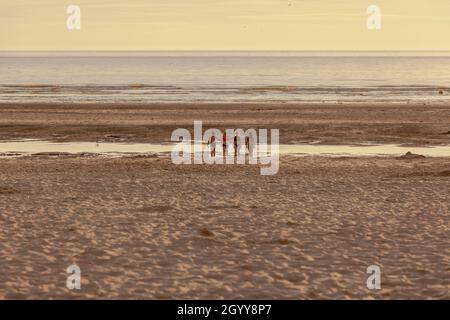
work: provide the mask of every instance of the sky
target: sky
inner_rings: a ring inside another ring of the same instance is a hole
[[[0,0],[0,50],[450,50],[450,0],[245,0],[69,0]],[[65,11],[69,5],[78,5],[81,9],[81,30],[70,30],[65,26],[68,15]],[[369,5],[378,5],[381,10],[381,30],[369,30],[366,25],[368,15],[366,11]]]

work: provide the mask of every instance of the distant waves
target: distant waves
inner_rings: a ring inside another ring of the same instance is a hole
[[[392,101],[396,102],[407,101],[445,101],[450,100],[450,87],[439,87],[424,85],[402,86],[345,87],[324,86],[320,87],[304,87],[283,85],[230,87],[224,86],[187,86],[149,85],[138,83],[132,83],[125,85],[62,85],[40,84],[0,84],[0,102],[132,102],[136,103],[155,102],[274,102],[278,101],[287,102],[313,102],[348,101],[353,102]]]

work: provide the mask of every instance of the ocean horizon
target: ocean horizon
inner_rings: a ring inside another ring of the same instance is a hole
[[[127,103],[170,102],[356,102],[379,101],[408,102],[423,101],[448,101],[450,84],[450,52],[446,51],[52,51],[1,51],[0,56],[0,102],[118,102]]]

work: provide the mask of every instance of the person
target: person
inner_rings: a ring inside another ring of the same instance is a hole
[[[237,132],[234,136],[234,156],[236,157],[238,153],[238,134]]]
[[[208,142],[208,144],[210,147],[211,157],[215,157],[216,144],[215,137],[216,136],[211,136]]]
[[[225,131],[223,134],[223,156],[226,156],[227,146],[227,137]]]
[[[247,134],[245,137],[245,144],[247,152],[250,153],[250,138]]]

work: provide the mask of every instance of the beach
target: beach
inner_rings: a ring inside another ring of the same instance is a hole
[[[309,157],[281,156],[278,175],[262,176],[257,165],[174,165],[168,156],[147,155],[112,158],[89,155],[41,156],[0,159],[0,298],[17,299],[113,298],[162,299],[450,299],[450,162],[449,158],[415,157]],[[370,142],[404,144],[423,146],[448,144],[450,137],[450,105],[443,103],[273,103],[196,103],[98,104],[4,103],[0,105],[0,140],[39,139],[63,142],[74,141],[93,141],[166,143],[175,128],[193,129],[193,120],[202,120],[205,128],[280,128],[280,142],[287,144],[310,143],[344,145]],[[81,268],[81,290],[66,289],[67,269],[73,263]],[[366,268],[375,264],[381,268],[381,290],[368,290]]]
[[[23,139],[42,139],[62,142],[73,141],[111,141],[161,143],[170,142],[171,134],[176,128],[185,128],[192,131],[194,120],[201,120],[205,130],[209,128],[226,129],[271,128],[280,130],[280,143],[289,144],[309,143],[332,144],[385,143],[408,144],[420,146],[450,144],[450,103],[435,102],[387,103],[306,103],[247,103],[127,103],[0,103],[0,140]]]
[[[306,300],[334,300],[330,307],[312,306],[312,310],[339,313],[337,300],[450,300],[450,42],[444,38],[450,31],[450,2],[446,0],[416,1],[382,1],[364,4],[357,0],[339,1],[204,1],[81,0],[75,3],[23,1],[2,1],[0,18],[0,300],[146,300],[147,312],[178,318],[211,318],[223,316],[281,318],[283,313],[297,316],[309,305]],[[383,312],[371,303],[365,313]],[[128,315],[137,309],[118,308]]]

